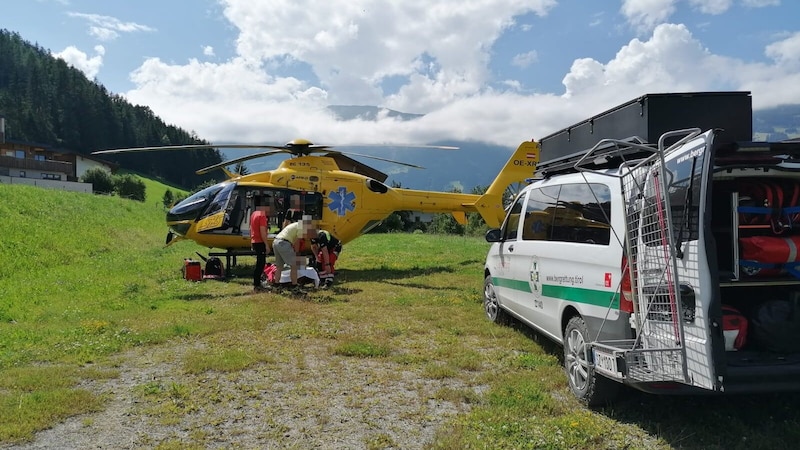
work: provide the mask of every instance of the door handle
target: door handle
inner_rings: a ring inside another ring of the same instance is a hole
[[[513,244],[508,247],[509,252],[513,252],[514,250],[514,246]]]

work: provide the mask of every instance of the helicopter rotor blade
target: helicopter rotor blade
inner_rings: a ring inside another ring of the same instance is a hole
[[[421,169],[425,169],[424,167],[412,164],[384,158],[368,155],[349,152],[343,152],[335,151],[329,153],[339,153],[348,156],[356,156],[361,157],[383,161],[401,165]]]
[[[365,147],[372,148],[376,147],[403,148],[425,148],[447,150],[457,150],[460,148],[456,146],[436,145],[412,144],[345,144],[343,145],[336,145],[337,148],[350,148]]]
[[[145,147],[139,147],[115,149],[111,149],[92,152],[91,154],[108,154],[132,152],[156,151],[187,150],[210,149],[230,148],[245,149],[264,149],[287,150],[286,146],[281,146],[258,144],[205,144],[193,145],[188,145],[159,146]]]
[[[290,151],[283,149],[277,149],[245,156],[229,160],[200,169],[195,172],[198,175],[202,175],[216,169],[230,165],[239,163],[245,161],[262,157],[267,156],[278,153],[291,153]]]

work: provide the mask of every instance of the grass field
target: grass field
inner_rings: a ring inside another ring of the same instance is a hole
[[[183,259],[203,250],[188,241],[164,248],[163,208],[151,197],[145,202],[0,184],[0,445],[28,441],[38,432],[73,416],[90,415],[107,407],[109,399],[86,388],[87,382],[117,379],[121,375],[113,358],[133,349],[167,348],[173,343],[202,343],[206,351],[188,351],[179,362],[183,373],[190,375],[212,372],[235,374],[300,361],[310,350],[366,363],[376,361],[433,382],[458,380],[460,388],[441,388],[433,396],[467,406],[438,429],[428,447],[450,449],[473,448],[716,448],[721,449],[794,448],[800,440],[800,396],[795,394],[730,397],[657,397],[630,391],[616,405],[597,410],[586,409],[570,396],[560,363],[560,349],[522,326],[500,327],[484,318],[481,303],[483,259],[488,245],[480,238],[410,234],[367,235],[347,245],[342,254],[335,289],[315,292],[303,299],[250,294],[248,275],[252,262],[243,260],[234,272],[240,276],[227,282],[188,283],[178,273]],[[146,414],[165,422],[190,414],[187,402],[202,406],[214,395],[209,386],[199,384],[162,386],[145,383],[138,387],[143,403],[153,405]],[[198,433],[187,442],[151,442],[153,448],[209,447],[209,437]],[[392,436],[382,435],[364,443],[365,448],[393,448]],[[155,400],[161,395],[182,399],[167,409]]]

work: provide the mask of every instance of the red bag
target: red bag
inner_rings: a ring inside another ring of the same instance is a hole
[[[740,313],[737,309],[727,305],[722,306],[723,315],[722,319],[725,342],[725,346],[727,351],[739,350],[745,345],[746,341],[748,326],[748,322],[745,316]]]
[[[271,263],[267,263],[264,268],[264,273],[269,283],[273,284],[278,282],[280,275],[277,271],[277,267]]]
[[[741,252],[740,264],[745,275],[752,276],[774,276],[784,274],[788,272],[800,278],[800,236],[777,237],[771,236],[754,236],[739,239]]]

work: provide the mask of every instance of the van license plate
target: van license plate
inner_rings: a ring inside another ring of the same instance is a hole
[[[595,370],[599,372],[615,378],[622,378],[622,374],[617,367],[617,361],[615,356],[611,354],[603,352],[595,348],[593,351]]]

